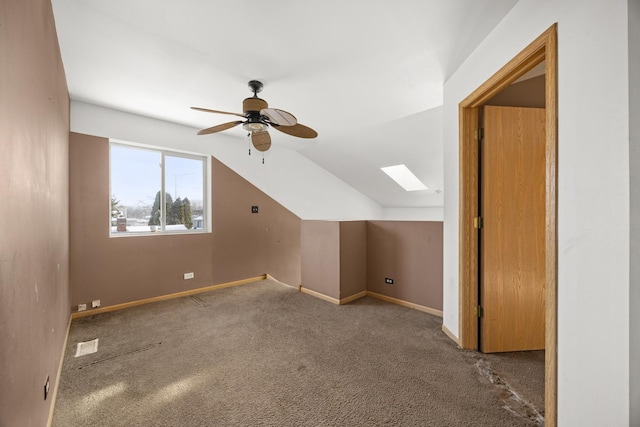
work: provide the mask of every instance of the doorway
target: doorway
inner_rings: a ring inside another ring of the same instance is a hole
[[[544,307],[545,377],[545,425],[556,426],[557,406],[557,241],[556,233],[557,215],[556,173],[557,143],[557,26],[554,24],[482,85],[459,104],[460,137],[459,272],[459,343],[463,349],[479,349],[479,334],[478,316],[481,311],[479,304],[479,280],[480,262],[478,253],[480,242],[478,229],[479,197],[479,154],[478,143],[481,106],[537,65],[544,62],[545,82],[544,195]]]

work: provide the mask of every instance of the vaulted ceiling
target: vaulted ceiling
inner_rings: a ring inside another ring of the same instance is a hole
[[[52,0],[61,50],[71,99],[82,101],[194,127],[199,129],[230,121],[229,117],[190,110],[190,105],[241,113],[243,99],[252,95],[246,83],[255,78],[266,85],[260,95],[270,106],[292,112],[302,123],[319,131],[317,139],[300,139],[272,130],[272,144],[295,150],[384,207],[418,207],[443,205],[442,85],[518,0],[334,0],[314,1],[274,0],[262,2],[251,0],[223,1],[207,0]],[[380,167],[405,163],[430,189],[407,193],[380,171]],[[243,141],[246,133],[239,127],[225,131]],[[215,145],[216,135],[201,136]]]

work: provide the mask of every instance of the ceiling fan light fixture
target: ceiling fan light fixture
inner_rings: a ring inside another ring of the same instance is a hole
[[[247,122],[242,125],[243,129],[248,132],[258,132],[266,130],[268,126],[266,124],[258,122]]]

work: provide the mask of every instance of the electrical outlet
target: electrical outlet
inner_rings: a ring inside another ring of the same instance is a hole
[[[259,213],[259,207],[257,206],[252,206],[251,208],[251,212],[254,213]]]
[[[385,284],[394,284],[394,280],[390,278],[385,278]]]
[[[44,400],[46,400],[48,396],[50,387],[50,380],[49,376],[47,376],[46,381],[44,385]]]
[[[87,308],[87,304],[78,304],[78,309],[79,313],[81,311],[85,311]]]
[[[192,272],[188,272],[190,273],[184,273],[184,275],[183,276],[185,280],[189,279],[193,279],[194,277],[194,273]]]
[[[92,308],[95,308],[100,307],[101,303],[99,299],[97,300],[93,300],[92,303]]]

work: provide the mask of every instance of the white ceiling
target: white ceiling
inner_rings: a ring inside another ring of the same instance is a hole
[[[416,207],[443,205],[442,84],[514,5],[518,0],[326,0],[322,1],[274,0],[261,2],[254,0],[219,1],[207,0],[52,0],[58,35],[71,98],[155,118],[201,128],[230,121],[230,116],[191,111],[190,105],[242,113],[242,99],[252,95],[247,86],[248,80],[257,79],[266,85],[260,95],[272,107],[292,112],[302,123],[315,129],[320,135],[314,140],[296,138],[271,130],[273,144],[294,149],[384,207]],[[405,192],[378,168],[404,162],[430,189],[426,191]],[[243,140],[245,134],[240,127],[224,131]],[[216,144],[216,135],[201,136]],[[245,144],[238,144],[238,150],[245,150]]]

